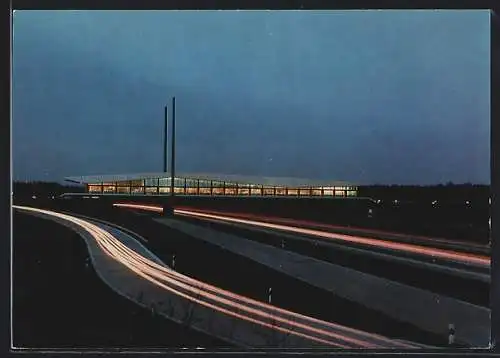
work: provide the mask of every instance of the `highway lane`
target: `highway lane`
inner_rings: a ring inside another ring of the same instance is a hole
[[[395,253],[403,253],[440,260],[463,264],[475,268],[488,270],[491,264],[491,260],[490,256],[448,249],[437,248],[409,243],[399,242],[369,237],[343,234],[289,225],[272,223],[268,222],[235,217],[224,215],[209,214],[204,212],[189,210],[175,209],[174,213],[193,217],[218,220],[227,222],[243,224],[258,227],[296,234],[305,235],[335,242],[342,242],[348,244],[355,244],[378,249],[382,249],[391,251]],[[152,211],[160,213],[163,211],[162,207],[152,205],[148,205],[124,203],[115,203],[114,206],[121,207]]]
[[[349,226],[348,227],[304,220],[270,216],[259,215],[248,213],[232,213],[223,211],[199,209],[177,206],[176,209],[186,211],[193,211],[208,214],[219,215],[242,219],[247,219],[270,223],[282,224],[305,228],[314,229],[337,233],[373,237],[379,239],[388,239],[401,242],[418,244],[424,246],[429,246],[437,248],[452,249],[474,253],[488,255],[491,251],[490,245],[484,245],[448,239],[406,234],[373,229],[369,229]]]
[[[96,241],[103,252],[129,269],[142,278],[166,290],[190,301],[209,308],[222,314],[228,315],[270,329],[300,337],[320,344],[343,348],[418,348],[419,344],[407,343],[390,339],[376,334],[364,332],[289,311],[233,293],[194,279],[172,270],[167,266],[156,263],[126,246],[112,234],[101,227],[96,223],[65,214],[29,207],[13,206],[17,209],[47,214],[71,222],[85,229]]]
[[[218,231],[239,236],[265,244],[341,266],[446,296],[455,298],[478,306],[489,307],[490,268],[477,266],[444,260],[440,260],[428,255],[413,255],[403,251],[387,251],[371,246],[355,245],[349,242],[338,240],[324,240],[318,239],[313,236],[301,235],[291,232],[276,230],[253,225],[249,225],[217,219],[177,213],[177,216],[197,225],[207,222],[209,227]],[[146,206],[143,210],[161,213],[161,208],[154,206]]]
[[[71,215],[79,214],[120,225],[143,236],[148,241],[142,244],[170,266],[175,255],[175,268],[186,275],[239,294],[264,302],[268,302],[268,289],[272,286],[272,301],[273,305],[323,320],[401,340],[417,341],[421,343],[436,346],[446,345],[446,324],[442,325],[438,332],[430,332],[409,322],[400,320],[398,315],[387,315],[384,311],[376,310],[363,304],[347,295],[338,295],[335,286],[342,287],[345,283],[330,280],[332,290],[325,289],[309,281],[284,272],[277,267],[246,256],[246,250],[235,252],[230,251],[206,240],[169,226],[163,222],[163,216],[145,211],[117,208],[113,208],[110,203],[82,205],[54,205],[50,210],[69,212]],[[272,250],[271,262],[279,262],[288,251],[329,262],[307,251],[301,251],[294,248],[296,241],[287,240],[287,250]],[[251,240],[271,246],[280,247],[280,237],[274,232],[272,238],[264,237],[260,233],[248,231],[234,234],[243,236],[237,239],[243,239],[247,233],[252,234]],[[216,225],[208,222],[177,216],[174,220],[216,230],[224,237],[224,229],[233,225],[224,224]],[[364,282],[347,276],[345,280],[355,285],[365,286]],[[311,240],[302,239],[302,246],[313,247]],[[362,262],[367,265],[366,256],[358,257],[353,262]],[[373,266],[378,268],[379,264],[370,263],[367,273],[373,273]],[[321,277],[333,277],[335,273],[317,273]],[[457,338],[457,343],[467,347],[467,342]],[[391,263],[392,271],[401,271]],[[460,285],[474,289],[466,283],[461,282]],[[377,292],[370,288],[366,294]],[[349,264],[344,268],[357,269]],[[326,252],[319,245],[318,252]],[[428,279],[428,273],[419,276]],[[274,342],[280,342],[281,338],[277,339],[271,338]],[[209,331],[204,327],[200,327],[203,332]],[[344,276],[340,268],[339,277]],[[196,307],[197,312],[205,308]],[[380,292],[385,291],[384,287],[380,287]],[[334,265],[339,263],[330,260]]]

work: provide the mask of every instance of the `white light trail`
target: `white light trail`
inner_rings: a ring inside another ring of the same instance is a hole
[[[277,331],[289,334],[327,345],[343,348],[416,348],[419,346],[390,339],[379,335],[358,330],[286,310],[230,292],[179,273],[165,266],[160,265],[145,257],[128,247],[112,234],[92,222],[69,215],[36,208],[19,206],[13,208],[49,215],[75,224],[87,231],[96,241],[101,250],[136,274],[163,289],[190,301],[218,312]]]
[[[352,235],[334,233],[313,229],[297,227],[293,226],[239,218],[223,215],[208,214],[203,212],[189,210],[175,209],[174,213],[188,216],[225,221],[290,232],[318,237],[329,240],[342,241],[398,251],[432,257],[456,261],[462,263],[475,265],[483,267],[489,267],[491,263],[491,258],[486,256],[455,251],[412,244]],[[115,203],[114,206],[154,211],[160,213],[164,210],[161,207],[150,205]]]

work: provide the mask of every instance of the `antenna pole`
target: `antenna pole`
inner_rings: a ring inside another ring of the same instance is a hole
[[[163,162],[163,172],[167,172],[167,152],[168,132],[168,108],[166,105],[164,108],[164,135]]]
[[[171,194],[172,200],[174,196],[174,192],[175,184],[174,186],[175,174],[175,97],[173,97],[172,100],[172,128],[171,149],[171,163],[170,161],[171,168],[170,172],[171,178]]]

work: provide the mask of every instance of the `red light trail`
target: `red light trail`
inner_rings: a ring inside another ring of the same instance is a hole
[[[198,211],[178,209],[174,209],[174,213],[181,215],[207,219],[211,219],[248,225],[295,233],[308,235],[334,241],[340,241],[380,248],[415,254],[448,260],[456,261],[462,263],[484,267],[489,267],[491,263],[491,258],[486,256],[461,252],[452,250],[428,247],[415,244],[403,243],[380,239],[328,232],[319,230],[253,220],[245,219],[224,215],[216,215]],[[160,213],[163,211],[162,207],[151,205],[134,204],[124,203],[115,203],[113,206],[152,211]]]

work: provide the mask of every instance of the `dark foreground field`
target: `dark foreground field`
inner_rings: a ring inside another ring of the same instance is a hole
[[[14,258],[13,265],[14,283],[13,306],[13,334],[15,347],[41,348],[130,347],[229,347],[226,343],[170,321],[162,317],[154,316],[148,311],[114,292],[97,275],[91,266],[86,268],[85,263],[88,253],[84,240],[73,231],[52,221],[14,212],[13,225]]]
[[[442,335],[430,334],[411,325],[397,321],[375,311],[336,296],[298,280],[272,270],[251,260],[233,254],[204,242],[192,238],[153,221],[150,217],[138,215],[129,211],[105,205],[97,205],[93,203],[74,202],[70,204],[66,203],[50,204],[56,209],[80,213],[116,223],[140,234],[149,241],[147,246],[167,263],[171,262],[172,255],[176,255],[176,269],[185,274],[247,296],[267,302],[268,287],[272,287],[273,291],[272,301],[275,305],[308,315],[387,336],[435,345],[446,345],[447,332],[443,331]]]

